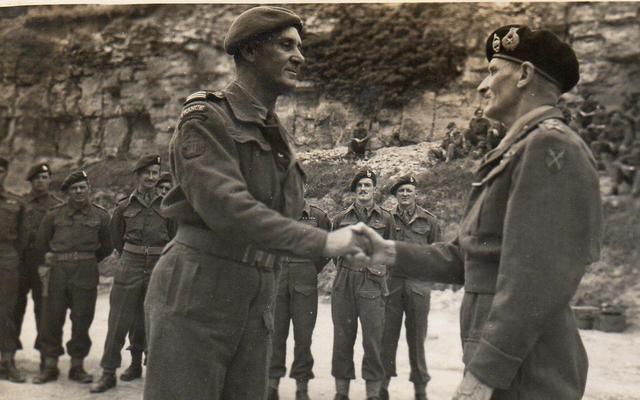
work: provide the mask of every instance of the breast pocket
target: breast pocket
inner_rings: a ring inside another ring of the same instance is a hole
[[[129,239],[142,240],[143,219],[140,215],[141,209],[131,208],[124,211],[123,216],[125,223],[125,236]]]
[[[18,222],[17,217],[19,210],[19,205],[17,204],[0,203],[0,221],[2,221],[2,226],[0,229],[0,231],[6,239],[13,240],[17,239],[18,227]]]
[[[371,228],[375,230],[378,234],[383,235],[385,231],[386,227],[386,226],[382,221],[378,220],[373,220],[369,225]]]
[[[432,228],[426,221],[421,220],[417,220],[407,231],[407,236],[410,242],[414,243],[423,244],[428,244],[429,238],[431,234]]]

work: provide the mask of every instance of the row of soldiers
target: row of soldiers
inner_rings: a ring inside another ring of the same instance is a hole
[[[67,310],[71,312],[72,330],[66,349],[71,358],[69,379],[84,383],[92,383],[93,377],[84,370],[83,362],[92,344],[89,329],[94,317],[99,278],[98,263],[110,255],[115,248],[121,256],[114,273],[114,283],[110,299],[109,326],[101,364],[104,375],[92,390],[102,391],[120,365],[120,353],[128,333],[131,346],[132,362],[121,378],[129,381],[140,377],[142,372],[142,354],[145,347],[144,317],[142,305],[151,270],[161,251],[175,231],[174,225],[160,214],[160,199],[171,188],[171,174],[160,172],[160,157],[156,155],[143,156],[133,167],[138,186],[131,194],[120,201],[112,216],[103,208],[91,201],[91,188],[86,171],[76,171],[67,176],[59,189],[68,196],[65,202],[49,191],[52,172],[48,164],[40,163],[30,169],[27,176],[32,191],[23,199],[3,189],[10,161],[0,157],[0,207],[3,224],[0,233],[1,258],[0,339],[2,358],[0,376],[18,384],[26,380],[15,364],[15,351],[23,347],[19,339],[29,291],[32,295],[37,331],[35,347],[41,354],[40,372],[32,381],[38,384],[56,380],[59,374],[58,359],[64,352],[62,336]]]

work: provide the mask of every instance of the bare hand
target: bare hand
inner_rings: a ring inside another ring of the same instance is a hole
[[[358,235],[366,238],[369,244],[369,249],[363,254],[356,254],[352,257],[354,262],[365,264],[380,264],[390,266],[395,263],[396,255],[396,249],[395,242],[390,240],[386,240],[370,227],[364,224],[357,224],[352,227],[353,229]]]
[[[471,373],[467,371],[462,381],[456,390],[452,400],[490,400],[494,390],[480,381]]]
[[[366,254],[370,252],[371,247],[367,237],[357,233],[362,223],[355,224],[356,225],[345,227],[329,233],[327,239],[323,253],[323,257],[332,257],[353,256],[358,255],[361,257],[366,257]]]

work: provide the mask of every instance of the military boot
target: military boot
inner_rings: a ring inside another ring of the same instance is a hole
[[[18,369],[15,367],[14,353],[2,353],[2,360],[0,364],[3,366],[4,371],[4,379],[8,379],[10,382],[19,383],[24,383],[25,379]]]
[[[115,387],[117,383],[117,380],[115,375],[115,371],[110,371],[104,370],[102,375],[98,381],[91,386],[90,391],[92,393],[101,393]]]
[[[37,376],[33,378],[32,383],[37,384],[42,384],[48,382],[57,380],[59,374],[59,370],[57,366],[58,359],[54,358],[46,357],[44,360],[44,366],[42,370]]]
[[[132,359],[129,367],[119,376],[122,381],[131,381],[142,377],[142,353],[136,352],[131,352]]]
[[[93,376],[89,374],[84,370],[83,365],[83,358],[71,358],[71,367],[69,371],[69,379],[81,383],[89,383],[93,382]]]

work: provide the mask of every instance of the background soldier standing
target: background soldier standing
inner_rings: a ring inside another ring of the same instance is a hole
[[[148,155],[140,158],[133,169],[137,179],[137,188],[127,197],[121,200],[115,210],[110,222],[111,237],[115,248],[121,255],[114,272],[114,282],[111,290],[108,328],[101,365],[103,373],[98,382],[92,386],[91,392],[96,393],[103,392],[116,386],[115,370],[121,366],[121,352],[128,332],[134,332],[130,336],[131,364],[120,378],[124,381],[130,381],[142,377],[142,356],[145,345],[143,304],[151,273],[164,247],[175,234],[175,226],[160,213],[160,204],[162,197],[158,195],[156,188],[160,173],[160,155]]]
[[[277,97],[294,89],[303,59],[300,35],[303,23],[295,13],[280,7],[261,6],[244,11],[232,24],[225,39],[225,50],[235,58],[236,78],[225,90],[217,92],[198,92],[188,97],[169,146],[172,174],[176,184],[162,201],[163,214],[177,221],[178,227],[175,239],[167,245],[152,274],[145,303],[145,314],[150,330],[148,334],[149,353],[144,396],[145,400],[210,399],[256,400],[267,397],[268,362],[273,329],[274,269],[280,267],[282,254],[314,259],[361,252],[363,245],[350,228],[330,233],[297,221],[303,209],[303,172],[289,144],[289,138],[274,112]]]
[[[272,356],[270,365],[269,400],[277,400],[279,380],[286,375],[286,343],[291,322],[293,326],[294,342],[294,358],[291,366],[290,377],[296,380],[296,400],[308,400],[308,381],[314,377],[312,370],[314,362],[311,350],[312,336],[316,321],[318,308],[317,274],[322,271],[329,259],[323,258],[314,260],[298,257],[287,257],[279,273],[278,291],[276,299]],[[327,231],[331,231],[331,223],[324,210],[306,203],[299,221],[314,227],[318,227]]]
[[[411,369],[410,380],[414,384],[416,400],[426,400],[426,386],[430,378],[427,369],[424,346],[427,336],[428,317],[430,306],[430,283],[412,279],[393,268],[388,282],[389,292],[386,302],[382,357],[386,376],[381,393],[381,400],[389,399],[388,387],[391,377],[396,376],[396,354],[404,314],[410,365]],[[427,245],[441,240],[441,230],[434,215],[416,204],[416,180],[412,175],[400,179],[392,186],[390,192],[397,197],[398,205],[392,213],[395,224],[395,240]]]
[[[71,358],[71,367],[69,371],[69,379],[83,383],[90,383],[93,378],[83,369],[83,361],[89,352],[91,345],[89,329],[94,317],[99,275],[97,263],[112,253],[112,248],[108,225],[109,217],[107,211],[90,202],[90,188],[85,171],[77,171],[70,174],[62,183],[61,190],[68,193],[68,201],[50,210],[43,219],[37,235],[36,250],[47,266],[43,270],[43,304],[40,341],[41,351],[45,358],[44,368],[32,382],[43,383],[57,379],[59,372],[57,365],[59,356],[63,354],[62,338],[67,309],[71,309],[72,333],[71,338],[67,345],[67,351]]]
[[[18,337],[13,315],[18,295],[18,271],[20,260],[20,255],[24,246],[24,232],[23,228],[24,206],[19,197],[5,190],[4,183],[7,174],[9,163],[7,159],[0,157],[0,358],[0,378],[6,379],[16,383],[23,383],[25,379],[16,367],[14,357],[17,349]]]
[[[475,180],[457,238],[451,242],[426,246],[384,240],[365,225],[357,228],[369,235],[374,255],[361,261],[387,263],[408,276],[431,281],[465,284],[460,316],[465,374],[453,398],[459,400],[517,399],[522,400],[558,399],[578,400],[583,397],[587,377],[588,361],[570,304],[587,266],[599,258],[602,230],[602,208],[595,160],[584,141],[564,123],[562,112],[555,106],[561,93],[571,90],[579,80],[579,65],[573,49],[548,30],[531,31],[527,26],[509,25],[497,29],[487,39],[485,48],[490,72],[477,89],[486,100],[485,115],[504,123],[508,130],[498,147],[488,154],[475,172]]]
[[[28,294],[30,290],[34,304],[34,313],[37,332],[40,333],[40,319],[42,303],[42,286],[38,271],[38,257],[35,248],[36,237],[39,226],[46,212],[52,207],[62,204],[63,200],[49,192],[51,180],[51,169],[47,163],[40,163],[31,167],[26,177],[31,186],[31,192],[25,197],[25,210],[24,225],[26,242],[21,265],[18,299],[14,313],[14,318],[18,340],[18,349],[23,349],[19,338],[28,300]],[[38,337],[36,337],[35,349],[41,350]],[[43,367],[43,358],[39,367]]]
[[[335,400],[348,400],[350,380],[355,379],[355,371],[353,357],[353,347],[357,336],[358,318],[361,324],[364,353],[362,364],[362,378],[366,380],[367,399],[378,399],[384,375],[381,354],[385,306],[383,297],[387,294],[386,277],[387,272],[385,265],[353,265],[343,258],[337,260],[337,273],[333,284],[331,305],[334,328],[334,337],[332,363],[332,374],[336,381],[336,393]],[[385,238],[391,238],[395,229],[392,215],[375,203],[374,198],[376,190],[377,180],[375,173],[369,169],[356,174],[351,184],[351,191],[356,193],[356,201],[336,217],[333,224],[334,228],[341,228],[361,222],[368,225]]]
[[[172,177],[170,173],[168,172],[162,172],[156,186],[159,196],[164,197],[169,191],[172,187]]]

